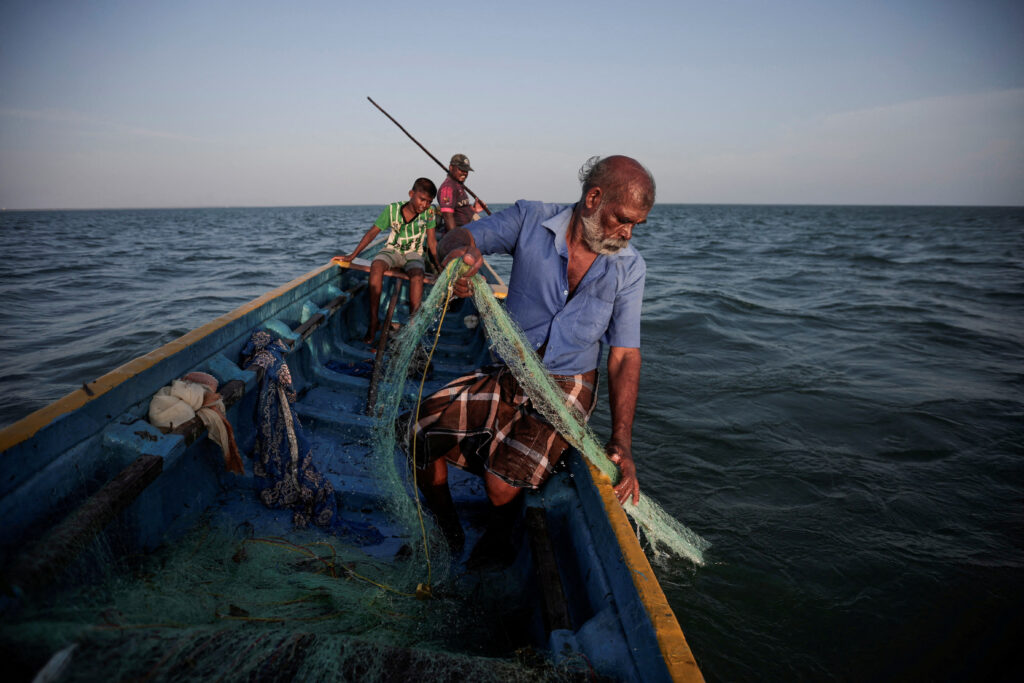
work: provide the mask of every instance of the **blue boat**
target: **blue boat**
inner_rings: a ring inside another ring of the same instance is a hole
[[[328,263],[144,356],[125,364],[0,432],[0,564],[3,587],[0,650],[10,676],[27,680],[241,680],[558,680],[701,681],[701,672],[608,479],[574,451],[544,488],[521,497],[519,554],[511,567],[482,572],[467,571],[463,560],[430,550],[417,532],[398,526],[372,467],[374,418],[367,414],[368,394],[377,389],[369,350],[360,340],[366,322],[368,261],[357,259],[350,264]],[[162,430],[146,420],[152,396],[191,371],[215,377],[239,451],[251,456],[258,434],[257,413],[263,377],[240,361],[254,330],[266,330],[282,342],[296,397],[293,408],[316,465],[335,490],[336,522],[330,529],[297,526],[289,510],[261,503],[250,457],[242,475],[226,471],[221,450],[198,417]],[[471,300],[462,300],[444,320],[422,395],[489,360],[488,344]],[[487,506],[478,478],[453,471],[452,493],[467,530],[467,551],[481,534]],[[403,272],[387,272],[382,307],[397,326],[408,319],[402,299]],[[406,501],[414,498],[402,454],[394,456]],[[488,279],[499,299],[506,290],[493,273]],[[423,538],[431,534],[429,516],[424,515]],[[410,380],[404,391],[416,393],[419,380]]]

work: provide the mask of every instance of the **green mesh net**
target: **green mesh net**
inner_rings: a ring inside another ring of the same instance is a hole
[[[501,591],[505,586],[462,585],[436,589],[427,601],[387,586],[408,571],[367,556],[316,531],[290,533],[288,538],[256,537],[244,526],[231,532],[202,524],[195,532],[146,558],[123,558],[114,564],[108,549],[98,546],[88,552],[105,561],[108,577],[76,576],[75,588],[36,597],[0,625],[0,648],[10,680],[31,680],[45,662],[64,671],[49,680],[72,681],[126,680],[145,681],[227,680],[388,681],[417,677],[426,680],[541,681],[584,680],[588,669],[582,657],[554,665],[524,643],[503,642],[497,634],[522,628],[508,612],[496,630],[494,605],[519,598]]]
[[[616,484],[620,475],[618,468],[609,459],[587,423],[568,409],[562,398],[562,394],[518,327],[509,317],[481,276],[473,276],[473,299],[480,312],[493,347],[508,366],[519,383],[523,386],[533,405],[576,449]],[[667,552],[703,566],[703,553],[711,544],[673,518],[647,495],[641,495],[637,506],[627,503],[624,508],[648,542],[652,553],[657,556]],[[451,269],[445,271],[446,277],[451,277]]]
[[[395,457],[397,432],[407,426],[409,420],[399,420],[403,411],[414,411],[416,402],[407,393],[408,367],[431,328],[435,328],[435,340],[440,332],[450,295],[449,289],[451,266],[441,275],[417,312],[399,332],[391,348],[373,409],[375,419],[373,435],[374,456],[371,466],[383,491],[391,493],[384,500],[390,517],[412,535],[422,537],[423,541],[413,549],[415,560],[408,563],[409,573],[402,577],[401,584],[411,589],[420,584],[429,588],[446,580],[450,567],[450,554],[444,551],[447,547],[440,530],[424,516],[417,494],[412,490],[414,480],[412,454],[404,460]],[[423,386],[421,380],[415,398],[419,399]]]
[[[422,382],[416,394],[416,401],[411,401],[405,388],[409,364],[431,329],[435,330],[434,341],[440,332],[450,299],[453,282],[467,267],[460,261],[453,261],[442,272],[417,313],[401,330],[394,343],[374,410],[377,418],[374,439],[376,476],[392,494],[387,500],[390,514],[409,531],[419,530],[424,540],[415,553],[424,561],[409,563],[412,573],[401,582],[409,588],[419,581],[428,586],[445,581],[449,567],[449,555],[441,551],[444,541],[436,527],[425,520],[416,495],[409,491],[407,482],[413,481],[412,473],[400,471],[393,456],[396,444],[396,426],[403,408],[413,411],[422,391]],[[619,470],[609,459],[585,420],[568,409],[562,394],[518,327],[509,317],[483,278],[478,275],[473,278],[473,298],[492,345],[529,396],[535,408],[579,451],[614,482],[618,482]],[[642,494],[637,505],[627,503],[624,507],[655,557],[668,553],[702,565],[704,552],[711,544],[667,513],[649,496]],[[410,456],[404,467],[412,468]],[[428,568],[425,577],[422,570],[424,565]]]

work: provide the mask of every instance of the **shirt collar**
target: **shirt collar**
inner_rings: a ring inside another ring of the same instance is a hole
[[[542,226],[553,233],[556,249],[559,255],[564,259],[568,259],[568,251],[566,235],[575,205],[566,206],[562,211],[542,222]]]

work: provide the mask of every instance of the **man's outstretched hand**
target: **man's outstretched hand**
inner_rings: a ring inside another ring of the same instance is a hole
[[[610,460],[620,468],[621,476],[619,482],[614,488],[615,493],[621,504],[625,505],[626,501],[632,498],[633,504],[637,504],[639,500],[639,485],[636,474],[636,469],[630,447],[613,440],[605,447]]]

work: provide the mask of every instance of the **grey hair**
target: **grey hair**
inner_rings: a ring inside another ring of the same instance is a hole
[[[586,195],[593,187],[599,187],[608,194],[608,198],[614,201],[618,201],[624,193],[632,193],[635,198],[647,206],[653,206],[656,192],[656,186],[653,176],[648,169],[634,160],[627,157],[609,157],[591,156],[579,169],[578,178],[582,186],[582,195]],[[646,182],[635,176],[624,178],[621,167],[617,168],[609,160],[628,158],[646,177]]]
[[[584,193],[591,187],[597,184],[592,181],[595,174],[595,168],[602,159],[599,155],[589,157],[580,168],[578,174],[578,178],[583,187]]]

